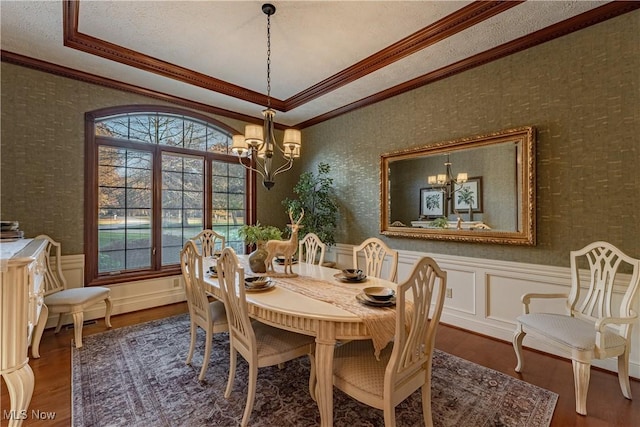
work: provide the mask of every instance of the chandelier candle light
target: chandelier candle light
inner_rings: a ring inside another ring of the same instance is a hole
[[[245,126],[245,135],[233,135],[232,152],[237,155],[241,164],[246,168],[256,172],[262,176],[264,187],[269,190],[275,185],[274,178],[277,174],[290,170],[295,159],[300,157],[301,139],[301,131],[296,129],[285,129],[282,146],[277,144],[274,133],[274,118],[276,113],[271,107],[270,92],[271,88],[270,73],[271,54],[270,31],[270,16],[275,14],[276,8],[271,4],[262,4],[262,10],[267,16],[267,108],[262,111],[264,118],[263,126],[251,124]],[[275,151],[279,151],[284,160],[283,164],[276,168],[273,164]],[[243,162],[243,158],[250,158],[252,166],[248,166]]]
[[[455,179],[454,179],[451,167],[451,163],[449,158],[449,154],[447,154],[446,162],[444,164],[446,169],[444,174],[440,174],[428,176],[428,184],[438,187],[445,193],[446,200],[450,200],[455,192],[462,189],[462,184],[468,181],[468,173],[458,173]],[[460,185],[460,188],[455,188],[455,185]]]

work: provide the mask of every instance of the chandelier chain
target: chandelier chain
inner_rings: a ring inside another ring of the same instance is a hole
[[[270,108],[270,97],[271,85],[270,72],[271,58],[270,60],[271,54],[271,50],[270,29],[271,25],[270,24],[270,16],[268,13],[267,18],[267,107]]]

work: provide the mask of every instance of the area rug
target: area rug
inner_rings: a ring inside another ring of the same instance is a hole
[[[83,337],[82,349],[72,348],[72,409],[73,425],[77,427],[138,426],[236,426],[240,423],[246,399],[247,363],[239,356],[235,385],[229,400],[223,397],[228,371],[228,333],[215,334],[210,366],[203,382],[197,380],[204,351],[204,333],[199,331],[195,354],[191,366],[185,364],[189,341],[188,314],[163,319]],[[558,398],[557,394],[437,350],[433,360],[432,400],[434,426],[483,426],[548,426]],[[252,427],[319,426],[318,408],[308,393],[309,361],[305,356],[285,364],[284,368],[270,367],[259,370],[254,408],[249,423]],[[334,388],[334,426],[365,427],[384,426],[382,411],[363,405]],[[397,426],[423,426],[420,392],[416,392],[396,408]]]

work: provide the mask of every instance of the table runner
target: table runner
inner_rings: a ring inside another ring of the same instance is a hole
[[[361,318],[371,336],[377,359],[381,350],[392,340],[395,334],[396,320],[396,312],[395,307],[372,307],[363,305],[356,300],[356,295],[362,291],[308,276],[299,275],[297,278],[275,277],[271,278],[276,284],[294,292],[331,304],[356,315]]]

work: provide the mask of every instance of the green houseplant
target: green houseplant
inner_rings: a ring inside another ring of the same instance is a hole
[[[259,222],[254,225],[243,225],[238,232],[240,237],[244,240],[245,244],[252,246],[256,244],[260,244],[269,240],[277,240],[282,238],[282,231],[274,226],[262,226]]]
[[[239,230],[239,236],[244,239],[244,242],[248,245],[252,246],[257,245],[256,249],[249,255],[249,266],[254,273],[262,273],[266,272],[266,268],[265,261],[268,254],[263,245],[269,240],[279,240],[282,238],[282,234],[281,230],[274,226],[262,226],[259,222],[254,225],[243,225]]]
[[[330,165],[326,163],[318,163],[317,174],[306,172],[300,175],[299,181],[295,186],[293,191],[297,194],[297,199],[285,199],[282,203],[286,208],[287,212],[292,211],[294,217],[298,217],[303,209],[305,213],[301,223],[300,237],[302,238],[305,234],[313,232],[328,246],[335,245],[335,230],[337,226],[338,208],[333,186],[333,180],[330,176]]]

